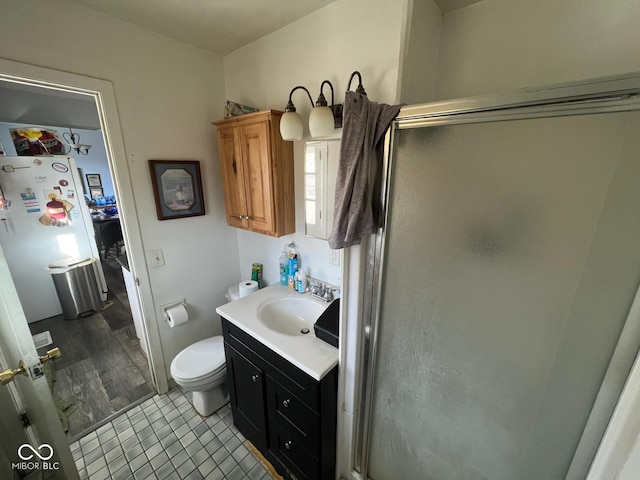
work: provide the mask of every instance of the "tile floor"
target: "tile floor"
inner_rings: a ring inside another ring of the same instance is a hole
[[[233,424],[229,404],[205,420],[193,410],[186,393],[174,388],[168,395],[156,395],[70,445],[81,479],[100,480],[151,479],[228,480],[250,479],[255,480],[272,480],[271,476],[266,469],[249,450],[242,435]]]

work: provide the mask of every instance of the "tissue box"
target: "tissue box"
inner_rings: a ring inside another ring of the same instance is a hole
[[[336,298],[329,306],[318,319],[314,325],[314,329],[316,337],[332,345],[337,348],[339,345],[339,309],[340,299]]]

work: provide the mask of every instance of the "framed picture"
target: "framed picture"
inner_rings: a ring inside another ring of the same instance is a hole
[[[200,165],[198,161],[156,160],[149,160],[150,170],[158,219],[163,220],[201,215],[205,214]]]
[[[100,198],[104,196],[103,188],[101,187],[90,187],[90,195],[92,199]]]
[[[93,187],[102,187],[101,178],[100,174],[86,174],[87,183],[90,188]]]

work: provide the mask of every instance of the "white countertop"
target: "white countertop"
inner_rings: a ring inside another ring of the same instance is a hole
[[[311,297],[309,293],[300,294],[295,292],[287,286],[273,285],[261,289],[254,293],[216,308],[217,313],[314,378],[319,381],[338,363],[338,349],[316,337],[313,328],[308,335],[300,336],[293,336],[280,333],[270,329],[259,320],[257,313],[259,307],[265,302],[280,298],[306,296],[326,308],[330,304]]]

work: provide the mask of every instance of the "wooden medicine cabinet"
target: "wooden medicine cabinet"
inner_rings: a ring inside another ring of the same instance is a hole
[[[293,143],[282,140],[279,131],[279,125],[282,112],[271,110],[267,110],[212,122],[218,128],[218,141],[227,223],[231,226],[271,236],[278,237],[295,232],[294,172],[293,155]]]

